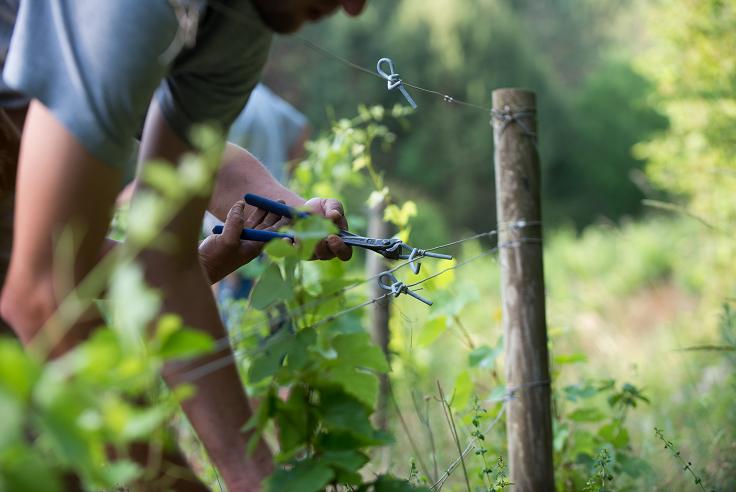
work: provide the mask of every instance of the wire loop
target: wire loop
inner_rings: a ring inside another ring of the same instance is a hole
[[[407,101],[413,109],[417,109],[417,105],[405,88],[399,74],[395,72],[394,66],[392,60],[389,58],[382,58],[377,61],[376,70],[379,75],[387,81],[387,88],[389,91],[398,88]],[[383,64],[387,64],[390,73],[385,72],[382,68]]]
[[[391,272],[387,271],[382,274],[378,279],[379,286],[383,289],[387,291],[396,298],[397,297],[402,294],[407,294],[424,303],[430,306],[434,303],[433,302],[417,294],[413,291],[411,291],[407,285],[397,279]],[[387,283],[384,279],[388,279]]]

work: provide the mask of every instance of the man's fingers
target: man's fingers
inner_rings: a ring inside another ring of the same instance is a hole
[[[226,244],[231,245],[239,244],[240,240],[240,235],[245,223],[244,214],[245,201],[241,200],[234,204],[228,212],[221,237],[223,242]]]
[[[342,229],[348,229],[348,225],[341,202],[334,199],[325,199],[323,203],[323,215]]]
[[[327,237],[327,242],[330,250],[333,255],[338,257],[340,260],[345,261],[349,260],[352,256],[352,248],[345,244],[342,239],[335,235],[331,235]]]
[[[266,211],[256,208],[255,207],[245,220],[244,228],[256,228],[257,225],[261,223],[268,214]]]
[[[314,252],[314,258],[320,260],[328,260],[334,258],[335,254],[331,251],[327,240],[326,239],[319,242],[316,246]]]

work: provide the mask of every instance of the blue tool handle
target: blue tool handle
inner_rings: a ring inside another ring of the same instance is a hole
[[[253,229],[246,228],[242,230],[240,237],[241,240],[246,240],[263,242],[267,242],[276,239],[285,238],[294,239],[290,234],[270,231]],[[223,230],[223,226],[219,225],[212,229],[212,234],[222,234]]]
[[[246,203],[247,203],[258,208],[278,215],[293,219],[294,217],[301,218],[309,217],[309,213],[297,210],[285,204],[254,194],[247,194],[244,196]]]

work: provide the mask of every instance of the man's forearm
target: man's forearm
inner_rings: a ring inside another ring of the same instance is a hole
[[[209,211],[223,221],[234,202],[235,203],[246,193],[256,193],[276,200],[280,199],[293,206],[300,206],[304,204],[305,200],[279,183],[255,157],[244,149],[229,142],[225,148],[221,167],[215,181],[214,191],[208,207]]]

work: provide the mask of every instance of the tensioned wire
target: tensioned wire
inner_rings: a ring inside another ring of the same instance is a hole
[[[294,34],[290,36],[299,40],[306,46],[355,70],[375,77],[385,81],[384,78],[376,72],[351,61],[329,50],[298,34]],[[453,104],[487,113],[491,113],[491,109],[483,106],[458,99],[440,91],[427,88],[406,81],[401,78],[401,83],[406,86],[419,91],[441,98],[446,103]],[[249,26],[262,28],[260,19],[256,20],[236,10],[219,0],[208,0],[207,5],[224,15],[225,15],[238,22]]]
[[[250,355],[248,350],[238,350],[184,372],[181,376],[183,382],[191,382],[234,362],[240,358]],[[499,249],[517,247],[524,243],[539,243],[537,238],[523,238],[495,246],[481,253],[411,284],[407,287],[414,287],[422,284],[448,272],[462,267],[485,257],[495,254]],[[313,328],[333,321],[353,312],[379,302],[389,297],[392,293],[388,292],[381,296],[367,300],[321,319],[311,324],[306,328]],[[294,320],[294,315],[286,315],[281,317],[280,321]],[[256,335],[242,337],[237,341],[243,341]],[[229,337],[223,337],[224,341],[229,342]],[[226,346],[219,349],[224,350]]]
[[[252,324],[250,332],[268,324],[276,324],[292,320],[296,315],[305,314],[308,309],[315,309],[370,281],[377,280],[382,276],[395,272],[411,264],[411,261],[404,261],[390,269],[357,281],[336,291],[296,307],[289,313],[273,318],[265,319]],[[424,253],[438,250],[461,244],[469,241],[476,240],[486,237],[490,238],[498,235],[499,230],[491,230],[419,251],[414,261],[424,258]],[[222,350],[231,345],[253,338],[257,338],[257,334],[251,334],[227,335],[216,340],[213,350]],[[508,228],[512,230],[518,230],[542,224],[539,221],[520,221],[510,222]]]
[[[411,261],[404,261],[390,269],[354,282],[322,297],[310,301],[297,307],[287,314],[272,318],[259,321],[250,326],[252,331],[268,324],[281,323],[291,320],[297,315],[304,314],[310,309],[315,309],[331,301],[352,290],[389,273],[393,273],[410,265]],[[518,230],[542,224],[537,221],[518,220],[520,221],[510,222],[505,227],[480,233],[458,240],[421,250],[414,261],[424,258],[424,253],[438,250],[461,244],[469,241],[476,240],[486,237],[491,238],[498,235],[499,230],[505,230],[508,226],[508,230]],[[258,336],[254,334],[246,335],[242,334],[233,336],[227,335],[215,341],[214,350],[221,350],[231,345]]]

